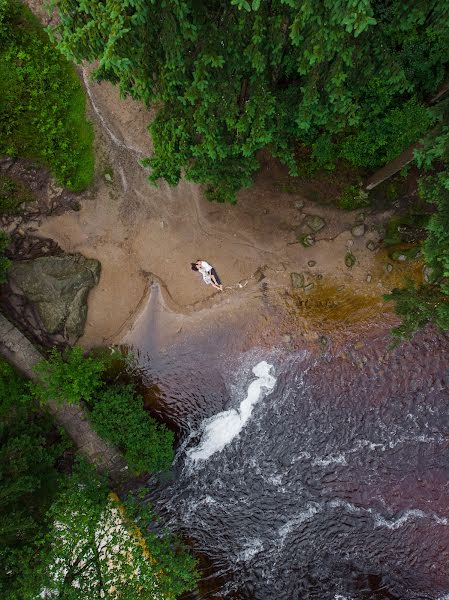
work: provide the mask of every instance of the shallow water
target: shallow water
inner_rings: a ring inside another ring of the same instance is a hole
[[[160,394],[151,405],[178,429],[179,443],[172,482],[155,483],[152,499],[168,527],[189,537],[195,550],[210,560],[200,591],[200,598],[355,600],[376,599],[437,600],[449,593],[449,408],[449,339],[426,331],[412,343],[389,352],[390,337],[381,337],[362,348],[349,346],[337,355],[312,356],[305,351],[289,354],[279,350],[255,349],[235,357],[188,348],[164,355],[141,358],[148,380],[157,383]],[[260,386],[260,377],[275,377],[266,387]],[[264,360],[271,369],[252,372]]]

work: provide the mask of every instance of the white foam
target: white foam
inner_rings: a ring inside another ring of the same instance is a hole
[[[432,512],[427,513],[419,509],[407,509],[403,514],[396,518],[388,519],[373,509],[369,508],[358,507],[351,503],[341,499],[334,499],[328,505],[332,508],[343,508],[353,513],[365,513],[369,514],[373,517],[375,527],[385,527],[392,530],[395,530],[402,526],[410,520],[426,519],[433,520],[436,524],[447,526],[448,522],[447,518],[438,515]]]
[[[315,504],[309,503],[306,509],[296,515],[279,528],[278,532],[280,539],[280,543],[283,544],[287,535],[293,531],[296,527],[304,522],[309,520],[314,517],[314,515],[321,511],[322,509],[319,505]]]
[[[265,361],[260,361],[252,370],[257,379],[251,382],[248,388],[246,397],[241,403],[239,409],[233,409],[219,413],[211,418],[205,420],[202,425],[203,433],[200,443],[194,448],[190,449],[187,453],[188,457],[191,461],[206,460],[215,453],[221,451],[237,436],[238,436],[250,417],[254,406],[263,396],[265,391],[273,389],[277,380],[270,373],[272,366]]]
[[[247,541],[243,550],[239,553],[237,557],[237,561],[241,562],[245,562],[250,560],[254,556],[263,550],[263,544],[260,538],[256,538]]]

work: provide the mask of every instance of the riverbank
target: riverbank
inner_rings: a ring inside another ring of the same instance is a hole
[[[157,189],[149,184],[138,160],[151,153],[151,142],[146,130],[152,115],[130,99],[120,100],[117,89],[107,83],[92,83],[86,68],[82,73],[89,99],[89,116],[95,124],[97,164],[95,186],[80,198],[80,210],[46,218],[38,229],[39,235],[52,238],[67,252],[79,252],[102,263],[100,284],[90,293],[87,324],[81,344],[87,347],[120,342],[146,305],[151,282],[160,281],[169,310],[178,314],[177,323],[200,328],[206,323],[264,311],[267,303],[279,310],[285,305],[285,324],[278,333],[295,337],[297,325],[307,339],[315,339],[356,322],[378,319],[379,314],[391,325],[390,309],[380,299],[410,273],[410,263],[391,263],[385,251],[378,248],[382,225],[391,217],[392,211],[377,213],[365,210],[348,212],[310,200],[295,181],[295,193],[284,192],[289,179],[285,170],[269,158],[262,158],[262,169],[251,188],[240,192],[236,206],[212,204],[205,200],[199,187],[185,181],[173,189],[162,182]],[[203,257],[216,267],[226,287],[223,294],[204,284],[190,269],[190,262]],[[292,290],[292,272],[304,277],[304,287]],[[313,235],[314,245],[305,248],[298,239],[307,234]],[[314,216],[323,219],[324,226],[315,233],[312,228]],[[351,268],[344,263],[348,252],[356,258]],[[363,235],[354,237],[357,225],[362,225]]]

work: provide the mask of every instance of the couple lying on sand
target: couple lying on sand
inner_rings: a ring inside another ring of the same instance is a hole
[[[200,272],[202,276],[204,281],[207,285],[211,284],[215,288],[221,291],[223,290],[223,286],[217,273],[215,269],[207,262],[203,260],[198,259],[195,263],[191,263],[192,270]]]

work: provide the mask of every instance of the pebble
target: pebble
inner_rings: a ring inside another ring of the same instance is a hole
[[[312,260],[309,260],[307,264],[308,264],[309,267],[314,267],[316,265],[316,261]]]
[[[374,242],[372,241],[368,241],[366,245],[366,248],[372,252],[376,250],[376,246]]]
[[[303,207],[304,209],[304,200],[299,200],[295,202],[294,205],[297,210],[302,210]]]
[[[104,174],[104,179],[108,182],[112,182],[112,178],[111,174],[107,173]]]
[[[393,265],[391,263],[387,263],[385,266],[385,268],[386,272],[391,273],[393,270]]]
[[[314,287],[314,283],[312,282],[304,286],[304,291],[307,292],[311,291]]]
[[[366,277],[366,282],[369,283],[372,281],[372,276],[369,272]]]
[[[356,225],[351,229],[351,233],[353,236],[354,237],[361,237],[364,235],[365,231],[365,226],[362,222],[362,224]]]

